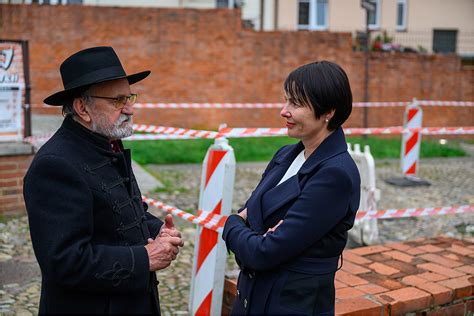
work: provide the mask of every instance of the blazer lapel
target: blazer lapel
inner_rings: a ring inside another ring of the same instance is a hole
[[[265,210],[262,210],[262,196],[268,191],[275,187],[285,173],[291,163],[300,151],[304,149],[304,148],[301,142],[294,145],[294,147],[287,153],[278,157],[275,157],[274,166],[273,168],[269,170],[267,174],[258,185],[247,203],[248,219],[251,227],[258,232],[266,231],[263,224]]]
[[[262,220],[264,221],[272,214],[277,210],[288,202],[295,198],[299,195],[301,191],[299,183],[299,179],[298,175],[295,175],[279,185],[272,188],[263,194],[261,199],[262,211]]]

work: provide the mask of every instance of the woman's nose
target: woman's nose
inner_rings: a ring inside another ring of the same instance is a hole
[[[291,116],[291,115],[287,108],[288,104],[286,103],[283,107],[280,112],[280,115],[283,117],[287,117]]]

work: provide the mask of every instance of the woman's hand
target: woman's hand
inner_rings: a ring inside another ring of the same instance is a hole
[[[247,208],[245,208],[245,209],[238,213],[237,215],[238,215],[243,218],[244,221],[247,222]]]
[[[267,232],[263,235],[264,237],[268,234],[274,232],[277,228],[278,227],[283,223],[283,220],[280,220],[275,226],[268,229]]]

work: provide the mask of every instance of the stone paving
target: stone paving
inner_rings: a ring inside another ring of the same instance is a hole
[[[400,176],[398,169],[398,161],[386,161],[376,162],[377,186],[381,191],[381,199],[378,204],[378,209],[414,207],[445,206],[467,204],[474,204],[474,161],[471,156],[466,158],[450,158],[421,160],[420,177],[430,181],[432,185],[428,187],[404,188],[394,187],[385,183],[384,179]],[[31,246],[26,215],[0,223],[0,314],[15,314],[24,315],[37,314],[40,288],[40,273]],[[378,224],[382,242],[409,240],[418,237],[428,237],[442,234],[457,238],[474,235],[474,213],[420,218],[379,220]],[[186,243],[176,261],[167,269],[158,272],[161,306],[164,315],[186,315],[191,275],[195,228],[178,218],[175,223],[182,230]],[[145,167],[163,183],[163,187],[149,196],[191,212],[197,208],[201,169],[201,165],[183,165],[177,166],[163,165],[157,166],[149,165]],[[237,208],[247,199],[259,179],[266,164],[260,163],[241,163],[237,168],[233,209]],[[236,267],[233,258],[229,257],[228,270],[232,272]],[[161,217],[162,213],[151,208],[152,212]]]

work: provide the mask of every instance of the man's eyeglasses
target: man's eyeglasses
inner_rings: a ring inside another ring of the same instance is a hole
[[[127,96],[111,97],[96,96],[90,95],[90,97],[103,99],[112,100],[112,103],[114,107],[118,110],[119,109],[123,109],[127,103],[129,101],[130,105],[134,105],[137,99],[138,94],[131,94]]]

